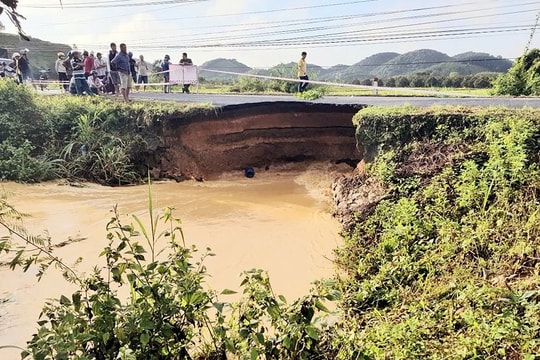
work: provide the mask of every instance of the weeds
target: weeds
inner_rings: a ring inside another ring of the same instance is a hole
[[[462,359],[479,358],[535,358],[540,353],[540,315],[540,293],[538,279],[540,263],[536,249],[540,238],[540,224],[537,220],[540,188],[537,129],[540,125],[540,114],[534,110],[506,111],[497,108],[478,111],[457,108],[403,109],[371,109],[360,110],[356,117],[358,141],[372,150],[373,160],[367,167],[367,175],[385,184],[388,194],[367,218],[348,234],[345,248],[339,251],[339,260],[348,276],[339,286],[344,289],[343,306],[345,317],[336,330],[334,341],[340,359],[365,358],[383,359],[438,358]],[[447,154],[433,156],[434,141]]]

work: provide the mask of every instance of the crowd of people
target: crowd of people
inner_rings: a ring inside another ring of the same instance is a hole
[[[25,81],[32,81],[32,74],[30,70],[28,55],[29,49],[23,49],[18,52],[14,52],[11,59],[12,61],[8,63],[4,62],[0,63],[0,77],[13,77],[17,83],[22,83]]]
[[[55,71],[64,91],[77,95],[122,94],[124,102],[130,102],[129,95],[134,83],[138,84],[144,92],[151,70],[151,66],[141,54],[136,60],[132,53],[127,51],[127,45],[122,43],[118,52],[116,43],[111,43],[107,58],[104,58],[101,52],[96,53],[74,49],[65,54],[59,51],[55,65]],[[0,74],[5,74],[11,71],[18,83],[32,80],[28,56],[28,49],[24,49],[19,52],[12,53],[12,64],[1,64]],[[307,73],[306,52],[302,52],[297,67],[299,81],[298,92],[305,92],[309,79]],[[171,89],[170,80],[170,56],[166,54],[160,64],[164,82],[163,89],[164,93],[169,93]],[[193,65],[192,61],[184,51],[178,65]],[[183,84],[182,93],[190,93],[190,84]]]
[[[64,52],[58,52],[54,68],[64,92],[78,95],[121,94],[124,101],[129,102],[129,95],[135,83],[141,90],[145,91],[153,66],[145,60],[142,54],[136,59],[132,53],[127,51],[127,44],[121,43],[118,50],[116,43],[111,43],[108,55],[104,57],[103,53],[90,51],[74,49],[64,54]],[[24,49],[19,52],[13,53],[11,64],[2,64],[1,74],[10,73],[18,83],[33,82],[28,57],[28,49]],[[166,55],[160,65],[163,76],[164,84],[163,89],[166,93],[170,92],[169,69],[170,56]],[[179,62],[180,65],[193,65],[192,60],[187,57],[187,53],[183,53],[182,57]],[[189,84],[183,84],[182,93],[189,93]]]
[[[125,102],[130,102],[129,95],[134,84],[141,84],[141,88],[145,91],[145,86],[148,82],[148,75],[151,69],[151,65],[145,61],[144,56],[140,55],[136,60],[132,53],[127,51],[127,45],[123,43],[119,45],[119,51],[115,43],[111,43],[108,55],[105,59],[101,52],[86,51],[72,50],[65,54],[59,51],[55,66],[55,71],[63,85],[64,91],[79,95],[121,94]]]

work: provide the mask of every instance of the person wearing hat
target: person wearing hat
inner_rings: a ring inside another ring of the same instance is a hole
[[[16,81],[18,84],[22,84],[23,80],[22,75],[22,73],[19,66],[20,56],[21,56],[20,53],[16,52],[14,52],[12,56],[13,63],[10,65],[15,71]]]
[[[164,59],[161,64],[161,69],[163,73],[164,82],[164,86],[163,88],[165,93],[167,93],[171,91],[171,87],[169,83],[170,79],[170,75],[169,71],[170,65],[170,59],[169,55],[165,55]]]
[[[18,63],[22,78],[23,81],[27,81],[31,82],[32,80],[32,75],[30,69],[29,62],[27,54],[30,51],[27,49],[22,49]]]
[[[68,91],[69,84],[69,80],[67,75],[67,71],[65,65],[64,66],[65,55],[63,52],[59,52],[58,51],[57,56],[58,57],[55,63],[55,70],[58,76],[58,81],[59,79],[61,89],[63,89],[65,93],[66,92]]]

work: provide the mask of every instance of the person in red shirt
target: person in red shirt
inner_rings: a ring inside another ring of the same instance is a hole
[[[87,52],[86,49],[83,53],[84,72],[85,78],[89,79],[88,78],[93,70],[94,70],[94,55],[92,51],[89,56],[88,50]]]

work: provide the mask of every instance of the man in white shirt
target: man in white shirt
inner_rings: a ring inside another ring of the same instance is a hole
[[[106,76],[107,68],[107,62],[102,57],[102,53],[98,52],[94,61],[94,69],[96,70],[98,78],[102,80],[104,80]]]
[[[144,60],[144,56],[140,54],[139,59],[139,61],[137,61],[135,67],[136,67],[138,76],[137,81],[138,84],[147,84],[148,82],[148,76],[150,65]],[[145,85],[143,85],[142,88],[143,92],[145,89]]]

